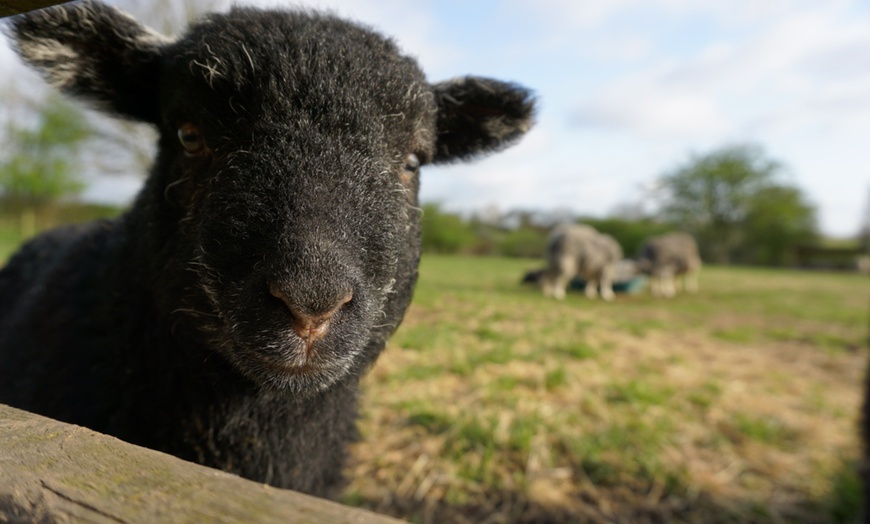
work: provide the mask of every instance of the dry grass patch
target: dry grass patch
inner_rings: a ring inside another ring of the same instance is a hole
[[[845,522],[855,518],[857,489],[852,463],[858,456],[856,421],[866,354],[856,348],[866,336],[866,297],[870,295],[870,281],[853,276],[715,268],[704,273],[701,294],[663,302],[644,296],[621,297],[614,303],[592,302],[573,294],[563,303],[543,299],[537,291],[517,284],[528,263],[513,260],[430,257],[424,259],[418,293],[404,324],[364,383],[363,440],[355,447],[346,501],[418,522]],[[808,337],[769,337],[769,326],[788,326]],[[836,333],[843,344],[822,343],[812,337]],[[823,323],[808,313],[826,303]],[[801,300],[812,306],[794,308]]]

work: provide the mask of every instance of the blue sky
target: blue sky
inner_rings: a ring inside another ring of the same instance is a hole
[[[800,186],[818,207],[823,232],[841,237],[855,234],[870,197],[870,3],[865,1],[735,0],[728,2],[705,0],[317,0],[295,4],[325,8],[375,27],[394,37],[405,51],[417,57],[432,82],[469,73],[514,81],[533,89],[539,98],[538,124],[521,144],[503,153],[465,165],[426,168],[422,176],[422,199],[441,201],[451,209],[569,209],[578,214],[605,215],[623,203],[641,200],[657,178],[693,155],[732,143],[759,143],[770,157],[785,163],[787,180]],[[148,2],[118,2],[136,14],[146,18]],[[114,181],[95,190],[127,192],[132,185]],[[247,3],[275,6],[282,2],[253,0]],[[9,53],[0,52],[0,62],[10,60]]]

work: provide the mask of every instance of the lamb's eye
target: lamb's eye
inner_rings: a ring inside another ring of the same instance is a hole
[[[196,126],[190,123],[185,123],[178,128],[178,137],[187,155],[199,155],[203,153],[207,150],[204,137]]]
[[[407,173],[411,174],[415,174],[419,170],[420,166],[420,162],[418,158],[415,154],[409,154],[406,159],[404,169]]]
[[[408,189],[413,188],[413,183],[418,173],[420,166],[420,162],[418,158],[415,154],[410,154],[406,157],[404,165],[400,174],[400,182]]]

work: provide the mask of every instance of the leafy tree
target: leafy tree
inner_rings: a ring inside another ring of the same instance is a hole
[[[693,156],[689,161],[661,178],[664,197],[661,209],[664,220],[694,234],[699,242],[703,258],[714,263],[727,263],[732,261],[773,263],[783,261],[785,252],[791,249],[799,239],[804,239],[815,231],[815,211],[798,189],[779,181],[783,165],[766,157],[762,148],[756,145],[738,145],[725,147],[706,154]],[[767,251],[759,249],[765,242],[777,244]],[[795,224],[799,232],[787,225],[791,222]]]
[[[525,226],[506,232],[500,240],[498,244],[498,253],[503,256],[530,258],[541,258],[545,255],[547,240],[547,231],[537,228]]]
[[[788,265],[795,261],[794,246],[813,243],[817,240],[816,225],[816,211],[813,205],[808,202],[802,192],[798,188],[781,185],[772,185],[761,188],[750,198],[743,228],[745,236],[741,259],[755,263],[767,265]]]
[[[422,205],[423,210],[422,225],[422,243],[424,252],[449,254],[470,251],[478,238],[473,227],[464,221],[461,216],[443,211],[439,203],[427,203]]]
[[[26,127],[10,120],[6,133],[6,155],[0,159],[0,193],[6,202],[19,208],[40,206],[66,196],[80,192],[84,186],[79,177],[80,164],[77,152],[78,146],[91,135],[91,130],[81,112],[59,98],[51,97],[36,115],[36,126]]]
[[[631,218],[609,217],[607,218],[583,218],[578,221],[587,224],[601,232],[613,236],[622,247],[626,257],[631,258],[637,255],[643,242],[650,237],[674,230],[672,225],[656,221],[651,218]]]

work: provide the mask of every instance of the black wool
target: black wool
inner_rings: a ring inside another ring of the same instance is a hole
[[[59,90],[119,116],[151,123],[159,132],[158,152],[147,182],[130,209],[117,219],[51,231],[28,242],[0,272],[0,401],[272,485],[328,496],[339,488],[347,444],[357,438],[358,382],[397,328],[412,297],[420,254],[419,165],[473,157],[512,145],[532,124],[533,102],[528,91],[512,84],[472,77],[430,85],[414,60],[403,55],[392,41],[364,27],[331,16],[307,11],[264,11],[242,8],[204,18],[176,40],[167,39],[113,8],[93,1],[63,5],[14,18],[9,32],[19,54]]]

